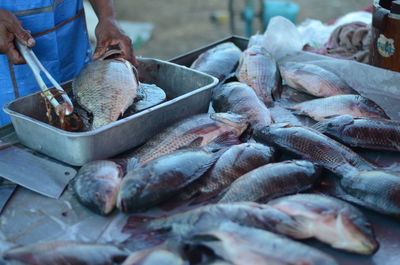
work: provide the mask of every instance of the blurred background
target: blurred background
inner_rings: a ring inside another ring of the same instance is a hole
[[[229,17],[233,14],[235,25],[234,30],[237,35],[246,36],[245,23],[242,17],[243,11],[248,4],[252,2],[253,9],[246,9],[254,17],[252,26],[253,32],[263,31],[261,19],[255,17],[265,10],[264,1],[226,0],[125,0],[118,0],[114,2],[119,23],[128,35],[133,39],[137,56],[151,57],[166,60],[227,36],[231,35],[231,29],[229,21]],[[296,24],[300,23],[309,18],[321,20],[323,22],[328,22],[347,13],[358,10],[372,4],[373,0],[294,0],[290,2],[299,6]],[[89,31],[93,31],[96,23],[95,15],[87,9],[86,14],[88,21]],[[229,3],[233,4],[233,10],[229,10]]]

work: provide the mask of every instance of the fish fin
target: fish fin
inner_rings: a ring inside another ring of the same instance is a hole
[[[203,142],[204,137],[200,136],[198,137],[191,142],[187,147],[188,148],[193,148],[200,147],[202,142]]]
[[[129,159],[127,163],[127,171],[131,171],[138,167],[139,166],[140,166],[139,160],[137,158],[133,157]]]
[[[400,151],[400,145],[399,144],[395,142],[390,139],[389,140],[394,147],[399,151]]]
[[[342,115],[335,114],[331,114],[333,115],[323,116],[323,119],[329,119],[334,118]]]
[[[224,148],[239,144],[241,143],[237,136],[234,134],[230,132],[227,132],[222,134],[217,137],[211,142],[206,146],[204,148],[205,150],[213,152],[217,151]]]
[[[326,122],[325,124],[324,121],[319,121],[321,122],[318,122],[315,124],[311,126],[310,127],[315,130],[323,133],[325,130],[327,126]]]
[[[202,193],[195,198],[190,204],[191,205],[202,204],[200,203],[208,202],[212,199],[216,197],[220,192],[219,190],[217,191],[215,191],[206,193]]]
[[[284,223],[281,225],[277,226],[279,233],[281,233],[292,238],[299,239],[305,239],[310,238],[313,236],[309,231],[308,226],[309,228],[309,222],[306,218],[298,216],[294,217],[291,217],[294,222],[293,225],[291,222],[290,224]]]

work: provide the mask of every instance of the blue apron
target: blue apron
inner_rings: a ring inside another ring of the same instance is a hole
[[[36,42],[33,50],[43,65],[54,78],[60,83],[70,80],[75,77],[86,63],[90,61],[91,50],[84,17],[82,0],[0,0],[0,8],[13,12],[22,23],[23,28],[30,30]],[[0,55],[0,126],[11,121],[8,115],[4,113],[3,108],[4,104],[18,97],[27,95],[40,90],[28,65],[18,65],[10,66],[6,55]],[[52,84],[45,79],[49,88]]]

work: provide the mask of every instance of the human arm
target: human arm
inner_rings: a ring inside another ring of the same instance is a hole
[[[136,66],[138,65],[133,51],[131,39],[127,36],[124,33],[118,26],[115,18],[115,14],[112,0],[89,0],[97,16],[99,21],[96,27],[95,32],[97,40],[96,47],[93,57],[95,59],[97,59],[103,55],[106,51],[109,46],[118,45],[122,52],[122,56]]]

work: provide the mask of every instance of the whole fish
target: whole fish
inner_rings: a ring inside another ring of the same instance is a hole
[[[357,118],[347,115],[343,115],[320,122],[314,125],[313,128],[349,146],[355,147],[359,147],[378,150],[386,150],[400,152],[400,121],[385,120],[373,118]]]
[[[273,265],[305,264],[312,265],[333,265],[337,264],[333,258],[318,250],[308,246],[270,232],[258,229],[246,227],[233,223],[222,223],[216,228],[207,229],[203,231],[195,232],[192,237],[195,244],[207,247],[213,251],[216,255],[237,265],[266,265],[264,264]]]
[[[362,212],[350,204],[338,199],[328,196],[313,194],[298,194],[275,199],[267,204],[287,214],[298,222],[298,235],[303,234],[304,239],[313,237],[332,246],[332,247],[359,254],[370,255],[374,253],[378,248],[378,244],[375,238],[371,225],[365,217]]]
[[[86,243],[81,243],[69,241],[51,241],[53,242],[40,243],[32,245],[14,248],[8,250],[3,253],[3,259],[10,262],[13,261],[21,262],[18,264],[41,265],[75,264],[84,265],[112,265],[122,263],[128,255],[128,252],[118,247],[111,245],[106,245]]]
[[[390,119],[381,108],[376,104],[372,101],[366,98],[359,95],[339,95],[326,98],[316,99],[298,104],[294,106],[289,108],[289,109],[294,111],[295,114],[301,115],[305,115],[310,117],[317,121],[321,121],[327,118],[335,116],[343,115],[347,114],[356,117],[368,117],[386,119]]]
[[[236,75],[239,81],[249,85],[254,90],[257,95],[265,104],[270,105],[275,98],[279,96],[281,88],[281,78],[276,61],[270,53],[262,46],[254,45],[248,48],[242,53]]]
[[[313,64],[289,62],[280,65],[279,67],[282,78],[290,87],[315,96],[318,97],[326,97],[347,94],[358,94],[355,90],[348,85],[345,81],[335,74],[319,66]]]
[[[224,195],[219,202],[225,202],[252,201],[256,202],[260,201],[264,201],[284,195],[291,194],[306,190],[311,188],[319,175],[319,172],[311,162],[305,161],[284,161],[284,162],[268,164],[253,170],[240,177],[231,184]]]
[[[146,223],[145,227],[150,230],[157,231],[171,231],[172,233],[185,236],[194,231],[205,228],[209,229],[224,222],[233,222],[241,225],[263,229],[273,232],[288,235],[295,238],[297,237],[297,232],[295,228],[296,224],[295,220],[291,218],[286,214],[267,205],[250,202],[237,202],[235,203],[222,203],[205,205],[185,212],[175,214],[170,216],[152,220]]]
[[[132,170],[128,170],[127,174],[122,181],[120,191],[118,195],[117,206],[122,212],[130,213],[146,209],[156,205],[164,201],[186,186],[200,177],[212,166],[221,154],[222,150],[216,153],[202,148],[179,150],[167,155],[162,156]]]
[[[112,212],[115,207],[116,201],[120,186],[121,180],[123,176],[123,169],[113,161],[101,160],[96,161],[90,162],[81,167],[72,183],[73,190],[75,195],[79,201],[81,203],[92,210],[102,215],[106,215]]]
[[[199,57],[191,64],[190,68],[209,74],[219,79],[220,82],[230,77],[238,63],[242,52],[234,43],[230,42],[225,42],[214,47],[199,55]]]
[[[245,116],[248,120],[252,128],[256,128],[266,126],[272,124],[272,120],[270,112],[263,102],[259,99],[255,93],[250,87],[243,83],[237,82],[231,82],[215,88],[213,92],[212,99],[212,105],[215,111],[220,112],[228,112],[228,111],[239,114]]]
[[[347,174],[349,170],[353,170],[356,168],[363,170],[370,170],[376,168],[376,166],[367,161],[359,155],[347,147],[311,128],[300,126],[292,126],[286,123],[282,123],[280,124],[274,124],[260,130],[256,130],[253,135],[254,139],[262,143],[275,145],[281,149],[288,151],[300,156],[302,159],[310,161],[326,168],[335,173],[342,174]]]
[[[232,134],[238,137],[246,130],[248,124],[243,116],[229,113],[213,113],[209,114],[199,114],[180,121],[174,124],[162,132],[154,136],[142,146],[126,156],[129,158],[134,156],[141,165],[151,160],[170,153],[178,149],[187,148],[201,147],[205,146],[218,138],[222,141],[229,140],[228,134]]]
[[[180,197],[186,199],[188,199],[195,195],[199,196],[198,202],[217,194],[222,190],[228,186],[235,180],[242,175],[254,169],[271,162],[274,158],[274,154],[275,152],[273,148],[257,143],[244,143],[239,145],[234,145],[224,152],[211,169],[203,176],[188,187],[187,188]]]
[[[90,129],[94,130],[117,120],[133,102],[139,85],[138,78],[136,70],[129,62],[122,58],[104,60],[100,59],[87,64],[73,81],[72,86],[73,93],[80,106],[93,115],[93,121]]]
[[[380,170],[373,170],[369,171],[361,171],[357,174],[351,173],[340,179],[340,186],[345,193],[334,195],[336,196],[349,201],[384,214],[400,217],[400,173]]]

